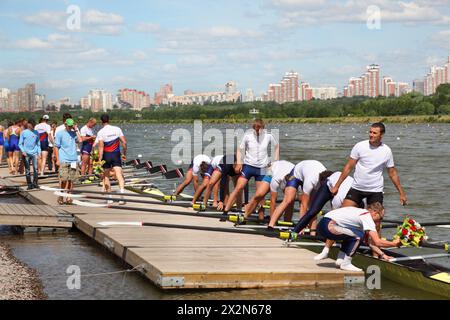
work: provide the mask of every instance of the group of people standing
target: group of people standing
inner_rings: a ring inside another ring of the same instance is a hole
[[[292,232],[292,237],[297,238],[303,234],[309,225],[312,234],[328,239],[322,253],[314,258],[320,260],[328,257],[329,250],[335,241],[342,241],[340,252],[335,265],[344,270],[355,271],[361,270],[351,263],[353,257],[361,243],[366,242],[371,246],[374,255],[382,259],[389,259],[380,248],[400,245],[399,239],[392,242],[381,239],[380,226],[384,216],[383,195],[384,184],[383,173],[385,168],[399,193],[401,205],[406,205],[407,199],[394,164],[393,152],[382,140],[386,130],[383,123],[375,123],[370,126],[369,139],[358,143],[353,147],[348,160],[342,171],[330,171],[319,160],[304,160],[296,164],[285,160],[280,160],[280,146],[274,136],[266,131],[263,119],[256,119],[251,130],[245,134],[235,155],[222,155],[211,158],[206,155],[197,155],[193,160],[183,182],[174,192],[177,196],[194,180],[195,194],[192,203],[196,202],[206,190],[203,200],[207,206],[212,191],[214,195],[212,205],[222,212],[224,221],[235,204],[239,211],[242,207],[242,193],[248,185],[249,180],[254,178],[256,182],[256,192],[243,208],[244,214],[241,223],[246,223],[246,219],[258,209],[260,220],[264,217],[263,206],[266,195],[270,193],[270,220],[267,230],[275,230],[278,221],[284,213],[284,221],[291,221],[296,199],[300,202],[300,219],[296,224]],[[329,201],[331,205],[331,210],[317,224],[317,216]],[[234,190],[230,193],[228,189],[230,181],[234,181]],[[277,204],[277,197],[281,191],[284,200]],[[273,146],[272,162],[269,156],[269,146]],[[203,179],[202,183],[197,182],[199,174]],[[354,169],[354,177],[349,175]]]
[[[67,112],[63,117],[63,123],[57,127],[55,122],[51,127],[48,123],[50,117],[46,114],[41,118],[40,123],[36,124],[34,119],[17,121],[13,124],[8,125],[7,129],[0,127],[1,152],[3,153],[3,147],[8,154],[8,163],[10,174],[17,175],[20,171],[20,164],[24,165],[28,190],[39,188],[38,181],[39,175],[43,176],[48,163],[49,173],[57,170],[61,189],[69,193],[73,190],[74,184],[80,177],[85,178],[92,174],[93,154],[94,148],[98,146],[98,161],[103,164],[104,171],[103,180],[104,190],[108,192],[111,188],[109,178],[112,169],[119,183],[120,191],[124,192],[124,180],[122,170],[122,163],[126,158],[127,147],[125,138],[121,129],[109,124],[109,116],[105,114],[101,116],[102,128],[95,136],[94,129],[97,122],[95,118],[91,118],[80,130],[71,115]],[[64,200],[63,196],[58,198],[58,204],[72,204],[72,199],[68,196]],[[33,174],[30,173],[33,167]]]

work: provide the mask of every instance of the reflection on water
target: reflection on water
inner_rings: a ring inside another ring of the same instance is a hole
[[[368,290],[364,285],[356,285],[326,288],[290,288],[250,290],[176,291],[162,292],[143,277],[134,273],[96,276],[82,279],[81,290],[69,290],[66,284],[67,278],[66,269],[71,265],[78,265],[81,269],[82,274],[94,274],[128,269],[119,259],[80,233],[27,233],[23,235],[13,235],[8,227],[0,227],[0,240],[10,244],[15,255],[21,260],[37,270],[43,281],[46,292],[50,299],[251,299],[426,299],[438,297],[422,292],[417,292],[384,279],[381,290]],[[397,218],[410,213],[420,221],[441,220],[450,220],[447,197],[446,193],[450,184],[448,172],[450,125],[426,125],[388,125],[385,141],[393,150],[396,163],[410,203],[406,208],[400,206],[397,194],[387,176],[386,183],[386,204],[389,218]],[[309,124],[307,125],[284,125],[279,127],[281,140],[282,158],[295,162],[307,159],[317,159],[333,170],[342,168],[353,144],[366,138],[367,125],[323,125]],[[165,163],[172,168],[177,166],[168,162],[169,152],[177,142],[170,142],[171,131],[176,126],[164,125],[128,125],[123,128],[130,144],[129,159],[134,158],[141,154],[155,163]],[[429,234],[435,239],[449,240],[449,229],[428,228]],[[16,203],[24,200],[20,198],[0,198],[0,202]],[[170,182],[165,188],[169,189],[174,186]],[[222,125],[221,130],[232,125]],[[187,130],[192,127],[184,126]],[[210,126],[205,125],[204,130]]]

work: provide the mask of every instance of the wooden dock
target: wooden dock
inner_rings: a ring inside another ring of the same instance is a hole
[[[364,278],[363,272],[347,272],[334,268],[334,260],[325,260],[318,264],[313,259],[314,253],[306,249],[285,247],[282,240],[254,234],[242,234],[225,232],[235,228],[231,223],[209,218],[156,213],[137,212],[126,210],[103,208],[90,208],[75,206],[64,206],[62,210],[67,214],[73,215],[74,224],[81,232],[106,248],[134,268],[139,270],[158,287],[165,289],[183,289],[254,288],[343,285],[348,282],[361,282]],[[60,209],[56,204],[56,196],[51,192],[37,190],[26,194],[29,200],[45,211],[47,207],[53,209],[52,213],[56,216]],[[156,226],[143,227],[119,226],[104,227],[98,223],[106,221],[117,221],[124,222],[141,221],[150,222]],[[152,209],[160,209],[193,212],[186,208],[160,205],[155,199]],[[225,231],[193,230],[188,227],[202,227],[221,228]],[[127,206],[140,207],[148,207],[148,204],[136,204],[128,203]],[[23,214],[26,208],[15,209],[11,207],[11,211]],[[84,185],[83,189],[99,190],[99,187]],[[157,224],[176,226],[168,229]],[[249,227],[239,226],[244,229]]]

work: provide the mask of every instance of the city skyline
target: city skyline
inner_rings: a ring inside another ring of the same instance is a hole
[[[24,1],[3,0],[0,4],[0,74],[0,87],[19,88],[25,83],[36,83],[40,92],[45,93],[49,101],[68,96],[78,102],[91,88],[100,88],[114,93],[121,87],[140,88],[147,92],[156,92],[163,83],[172,83],[178,96],[187,89],[197,92],[220,90],[226,81],[235,80],[242,92],[251,87],[257,96],[266,91],[268,84],[272,83],[288,70],[295,70],[314,87],[336,86],[340,92],[350,77],[360,73],[361,67],[375,63],[381,65],[386,75],[409,83],[426,75],[433,64],[442,64],[450,49],[450,0],[433,1],[420,0],[412,1],[311,1],[301,0],[217,1],[207,6],[198,0],[186,2],[176,1],[143,1],[131,4],[118,1]],[[68,29],[68,23],[73,14],[71,4],[80,10],[80,29]],[[374,4],[380,11],[380,23],[372,28],[368,23],[373,18],[370,9]]]

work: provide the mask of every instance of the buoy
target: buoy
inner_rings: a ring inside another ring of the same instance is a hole
[[[400,140],[400,137],[397,137],[397,140]]]
[[[138,158],[142,158],[143,157],[141,153],[140,155],[139,153]]]

